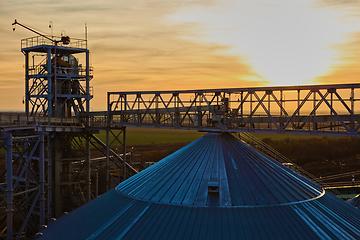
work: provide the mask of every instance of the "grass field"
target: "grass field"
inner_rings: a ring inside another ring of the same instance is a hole
[[[188,143],[193,141],[197,139],[206,134],[206,132],[198,132],[194,130],[186,130],[166,129],[154,128],[132,127],[127,127],[127,139],[126,143],[128,147],[132,145],[162,144],[165,143]],[[282,140],[287,138],[294,139],[301,139],[320,138],[323,136],[305,135],[277,134],[272,134],[254,133],[253,135],[257,138],[261,140],[265,138],[270,138],[273,140]],[[106,144],[106,131],[101,131],[100,133],[95,135],[98,137]],[[5,154],[5,149],[1,148],[0,150],[0,154]],[[110,135],[110,142],[114,138]]]
[[[181,130],[171,129],[149,128],[131,127],[127,127],[126,132],[126,143],[129,147],[129,145],[141,145],[148,144],[169,143],[191,142],[197,139],[206,134],[206,133],[202,132],[198,132],[193,130]],[[106,133],[107,132],[103,131],[96,135],[96,136],[100,138],[105,144],[106,140]],[[110,140],[114,138],[110,137]]]
[[[206,132],[198,132],[194,130],[181,130],[171,129],[151,128],[131,127],[127,127],[126,136],[127,145],[138,145],[151,144],[166,143],[170,143],[191,142],[197,139],[206,134]],[[287,138],[294,139],[308,139],[316,137],[316,138],[320,138],[323,136],[306,135],[276,134],[272,134],[254,133],[253,135],[259,139],[270,138],[274,140],[282,140]],[[96,135],[104,142],[106,142],[106,135],[105,130]],[[109,139],[113,139],[112,137]]]

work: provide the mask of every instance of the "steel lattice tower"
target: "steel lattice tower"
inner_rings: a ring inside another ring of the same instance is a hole
[[[90,112],[90,101],[93,97],[90,81],[93,77],[89,57],[89,52],[86,39],[71,39],[67,36],[56,37],[43,35],[28,27],[15,21],[13,25],[17,24],[39,35],[21,40],[21,50],[25,57],[25,114],[8,114],[0,113],[0,148],[6,151],[5,169],[0,171],[0,208],[4,209],[4,213],[0,215],[0,236],[6,234],[7,239],[32,237],[44,225],[50,222],[52,218],[60,217],[64,212],[70,211],[84,204],[103,192],[111,186],[122,180],[125,176],[120,176],[120,169],[128,165],[120,156],[121,152],[115,152],[109,148],[111,144],[105,144],[93,134],[101,130],[107,130],[108,134],[110,129],[103,125],[98,127],[90,126],[89,120]],[[104,156],[90,159],[90,146]],[[98,186],[98,169],[104,176],[106,186]],[[120,127],[118,135],[125,134],[125,127]],[[127,174],[132,175],[136,172],[132,167]],[[94,178],[95,186],[91,187],[91,178]],[[125,145],[117,141],[124,146],[121,151],[125,152]],[[110,176],[110,167],[112,172],[113,180]]]
[[[50,117],[71,117],[72,115],[79,116],[80,113],[89,112],[90,105],[90,101],[92,97],[90,84],[92,69],[89,63],[89,51],[86,45],[86,40],[78,39],[71,39],[70,43],[66,44],[60,40],[56,40],[53,36],[54,42],[41,36],[37,36],[21,40],[22,50],[25,56],[25,111],[28,116],[33,116],[38,115]],[[81,63],[79,59],[84,59],[86,63]]]

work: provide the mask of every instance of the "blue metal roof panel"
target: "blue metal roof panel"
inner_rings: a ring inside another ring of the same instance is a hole
[[[322,190],[319,186],[309,181],[281,164],[270,160],[229,134],[208,134],[190,144],[183,149],[165,158],[161,161],[119,185],[117,189],[124,194],[140,200],[173,204],[177,205],[200,206],[206,205],[208,200],[208,187],[209,181],[219,181],[220,196],[219,206],[231,206],[273,204],[304,200],[320,195]]]
[[[86,208],[82,207],[50,224],[47,229],[42,230],[44,235],[42,239],[142,239],[268,239],[358,239],[360,235],[360,212],[349,205],[351,212],[347,211],[347,204],[343,202],[337,202],[328,206],[327,203],[338,200],[328,193],[318,199],[299,203],[273,206],[223,207],[191,207],[145,202],[128,198],[111,190],[108,195],[104,194]],[[108,204],[110,199],[114,204]]]
[[[211,134],[196,141],[122,183],[115,189],[111,190],[89,203],[51,223],[47,229],[42,230],[44,236],[40,239],[222,239],[360,239],[360,211],[332,195],[323,191],[319,186],[278,163],[270,160],[228,135]],[[209,182],[216,187],[217,180],[219,184],[219,193],[208,191]]]

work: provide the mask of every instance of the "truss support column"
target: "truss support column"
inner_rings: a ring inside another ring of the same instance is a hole
[[[253,92],[250,93],[249,91],[250,95],[250,132],[255,131],[251,128],[255,128],[253,126],[252,119],[252,115],[253,111],[252,104],[253,100],[252,102]]]
[[[47,72],[49,76],[47,77],[48,89],[48,93],[47,98],[48,103],[47,116],[50,117],[52,116],[52,112],[53,106],[52,107],[53,102],[52,95],[52,79],[51,74],[52,76],[51,61],[51,48],[48,48],[47,51]]]
[[[55,86],[54,87],[55,91],[54,92],[54,101],[55,105],[54,110],[54,116],[56,117],[60,117],[59,104],[58,99],[59,89],[58,89],[59,87],[57,79],[57,52],[56,50],[57,46],[55,42],[54,49],[54,82]]]
[[[202,128],[203,124],[202,123],[202,112],[201,108],[202,94],[200,93],[198,93],[198,100],[199,98],[198,103],[197,111],[198,117],[198,128]],[[195,107],[196,105],[196,96],[195,98]],[[209,112],[210,114],[210,111]]]
[[[268,111],[270,116],[271,114],[271,110],[270,107],[271,109],[270,98],[270,93],[268,93]],[[271,131],[272,128],[272,125],[270,121],[269,120],[268,127]]]
[[[89,52],[87,49],[86,54],[86,112],[89,112],[90,110],[90,71],[89,66],[90,62],[89,57]]]
[[[330,116],[334,115],[333,114],[333,92],[331,92],[330,97],[331,95],[330,102],[331,100],[330,105],[331,107],[330,112]],[[332,124],[333,126],[333,122],[331,120],[330,124],[330,128],[331,132],[333,129]]]
[[[90,154],[90,136],[88,133],[86,136],[86,160],[85,158],[86,166],[86,178],[87,192],[87,196],[86,198],[87,202],[90,202],[91,198],[91,171]]]
[[[350,117],[351,121],[350,119],[351,124],[350,127],[351,135],[354,134],[356,134],[356,132],[354,132],[355,125],[354,122],[354,103],[355,99],[354,88],[351,88],[351,98],[350,96],[351,102],[351,115]]]
[[[39,173],[40,193],[40,200],[39,198],[40,206],[40,226],[45,224],[45,175],[45,169],[44,164],[45,166],[44,155],[44,132],[41,132],[40,135],[39,154]]]
[[[107,111],[107,117],[106,136],[106,191],[109,191],[110,187],[109,183],[111,182],[109,180],[110,174],[109,160],[110,154],[110,146],[109,137],[110,125],[112,120],[111,111],[110,95],[108,92],[107,99],[107,104],[108,102]],[[125,101],[125,105],[126,107],[126,103]]]
[[[25,105],[25,112],[27,117],[27,121],[28,121],[29,115],[29,71],[29,53],[27,52],[25,52],[25,97],[24,101]]]
[[[314,89],[313,94],[313,107],[314,111],[313,118],[313,133],[316,133],[317,129],[316,114],[316,92]]]
[[[159,94],[156,94],[155,99],[155,109],[156,121],[156,125],[157,127],[160,123],[159,108],[158,109]],[[125,111],[126,109],[126,104],[125,106]]]
[[[123,130],[123,180],[126,180],[126,127],[124,127]]]
[[[297,108],[298,110],[296,120],[296,131],[299,131],[300,123],[299,124],[300,114],[300,90],[298,90],[297,93]]]
[[[95,195],[94,193],[95,197],[94,195],[95,198],[98,197],[98,177],[99,179],[98,174],[98,170],[96,170],[95,173]]]
[[[61,145],[59,137],[61,137],[54,134],[53,147],[52,145],[54,152],[54,181],[55,189],[54,187],[55,194],[54,192],[55,197],[54,201],[55,207],[55,217],[57,218],[61,216],[62,207],[61,204],[61,174],[62,170],[61,159],[60,145]]]
[[[242,119],[244,116],[243,115],[244,113],[243,108],[243,104],[241,104],[241,109],[240,107],[241,112],[240,114]],[[243,92],[241,92],[241,103],[243,103]]]
[[[283,120],[283,90],[280,90],[280,122],[281,132],[283,132],[286,130],[282,127],[284,127]]]
[[[110,187],[110,169],[109,162],[110,152],[110,148],[109,143],[110,145],[109,138],[109,130],[110,132],[109,126],[107,126],[106,133],[106,191],[109,191]]]
[[[47,136],[47,148],[48,146],[47,153],[47,216],[48,222],[52,216],[52,194],[53,190],[52,183],[52,160],[51,155],[52,153],[50,145],[51,143],[51,136],[49,133]]]
[[[7,238],[8,240],[12,240],[13,231],[12,226],[13,228],[13,200],[12,169],[12,135],[7,133],[6,138],[7,143],[6,150],[6,170],[7,168],[6,175],[6,185],[7,183],[6,192],[6,201],[7,209],[6,207],[7,217]]]

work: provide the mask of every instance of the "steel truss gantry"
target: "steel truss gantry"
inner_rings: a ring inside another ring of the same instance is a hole
[[[134,126],[185,129],[195,129],[201,131],[246,132],[263,132],[301,134],[311,134],[349,136],[358,136],[360,125],[360,107],[359,102],[360,84],[335,84],[331,85],[314,85],[300,86],[243,88],[196,90],[188,91],[155,91],[133,92],[108,92],[108,126]]]

